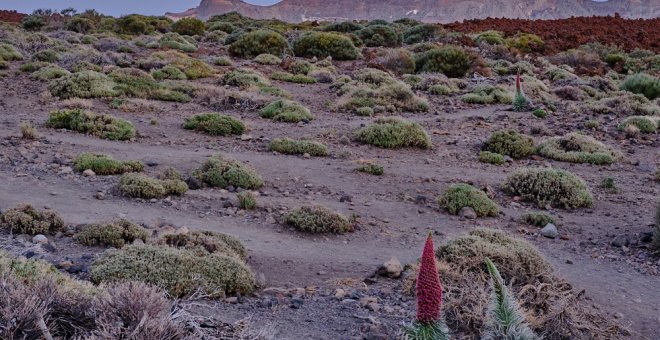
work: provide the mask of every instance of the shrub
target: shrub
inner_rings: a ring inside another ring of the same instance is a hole
[[[168,48],[178,50],[185,52],[195,52],[197,48],[195,40],[189,37],[181,35],[177,33],[171,32],[167,33],[160,38],[157,43],[151,43],[147,45],[147,47],[154,48]]]
[[[246,128],[243,122],[233,117],[216,113],[201,113],[185,119],[183,126],[184,129],[190,129],[205,132],[210,135],[220,136],[237,135],[244,133]]]
[[[268,30],[258,30],[252,32],[246,33],[240,36],[237,41],[230,46],[229,51],[232,55],[247,58],[252,58],[265,53],[276,55],[281,55],[289,48],[285,38],[283,36],[276,32]]]
[[[75,170],[81,172],[89,169],[98,175],[111,175],[122,174],[128,172],[143,172],[144,166],[142,162],[133,160],[125,161],[119,161],[114,159],[110,156],[102,154],[84,153],[78,156],[74,161],[74,166]]]
[[[502,154],[486,151],[481,151],[479,154],[479,161],[483,163],[488,163],[492,164],[501,165],[505,163],[505,158]]]
[[[16,61],[21,60],[23,59],[23,55],[19,52],[11,45],[7,43],[1,42],[0,43],[0,60],[9,61]]]
[[[142,70],[131,68],[121,68],[113,71],[109,76],[117,85],[114,89],[128,96],[151,99],[179,102],[186,102],[190,101],[190,97],[186,94],[157,82],[152,76]]]
[[[388,50],[385,54],[377,59],[377,63],[382,66],[389,70],[398,74],[410,74],[415,72],[415,61],[411,53],[404,49],[391,49],[393,50]]]
[[[88,246],[104,245],[119,248],[138,240],[146,241],[149,235],[146,229],[139,225],[130,222],[124,219],[102,224],[93,224],[85,226],[80,232],[75,235],[74,239],[79,243]]]
[[[584,111],[596,114],[606,114],[626,116],[639,115],[660,115],[660,107],[652,102],[641,94],[633,94],[625,92],[618,92],[620,93],[615,93],[592,104],[588,104],[584,107]]]
[[[524,53],[539,52],[543,52],[545,47],[544,41],[536,35],[527,33],[520,33],[514,37],[507,39],[506,43],[509,48],[513,48],[518,50]]]
[[[195,230],[191,231],[185,228],[171,232],[164,233],[157,243],[164,244],[174,248],[195,251],[201,254],[205,253],[216,254],[222,254],[236,258],[242,261],[246,260],[247,256],[247,251],[239,239],[226,234],[209,231],[201,231]]]
[[[188,189],[186,183],[180,180],[160,180],[138,173],[126,173],[120,178],[118,186],[119,192],[128,197],[135,197],[147,199],[160,198],[170,195],[183,195]]]
[[[190,36],[201,35],[205,32],[205,27],[204,22],[196,18],[182,18],[174,23],[172,26],[172,30],[177,33],[181,35],[186,35]]]
[[[379,147],[386,148],[416,147],[429,150],[432,146],[431,140],[427,133],[422,126],[415,122],[405,120],[399,117],[378,118],[372,124],[356,131],[355,136],[358,141]]]
[[[232,61],[229,58],[222,56],[221,57],[215,58],[213,62],[215,64],[213,65],[222,66],[230,66],[232,65]]]
[[[261,74],[251,69],[243,68],[231,71],[225,74],[222,79],[222,84],[232,86],[241,87],[243,88],[256,86],[257,87],[265,86],[270,84],[268,80]]]
[[[357,115],[362,116],[372,116],[374,113],[374,109],[373,109],[370,107],[360,107],[362,108],[357,108],[355,111]]]
[[[656,77],[643,73],[636,73],[638,74],[631,75],[625,78],[625,80],[620,85],[619,89],[627,91],[638,94],[642,94],[651,101],[659,97],[660,97],[660,78]]]
[[[248,210],[252,210],[256,208],[257,206],[256,195],[253,193],[249,191],[244,191],[239,193],[238,192],[237,197],[239,202],[239,206],[241,209]]]
[[[33,55],[32,58],[34,61],[40,61],[44,62],[53,63],[58,62],[60,58],[59,54],[55,51],[51,49],[47,49],[38,52]]]
[[[469,207],[473,209],[479,217],[488,216],[497,216],[499,213],[499,206],[491,200],[484,192],[470,185],[461,183],[450,186],[438,199],[438,203],[442,208],[446,209],[449,213],[454,215],[458,214],[461,209],[465,207]]]
[[[482,32],[476,34],[474,38],[475,43],[479,44],[484,43],[491,45],[503,45],[505,42],[502,33],[498,31],[489,30]]]
[[[564,136],[550,138],[540,143],[537,148],[536,153],[544,157],[560,161],[576,163],[587,163],[599,165],[608,165],[613,163],[621,156],[614,149],[596,140],[592,137],[576,133],[570,133]]]
[[[172,80],[186,80],[187,78],[186,74],[176,67],[168,65],[160,69],[152,72],[151,74],[154,79],[159,80],[165,80],[163,79]]]
[[[316,233],[333,233],[340,234],[353,231],[353,225],[347,218],[340,214],[329,210],[320,206],[303,206],[287,213],[284,217],[285,223],[303,232]]]
[[[359,54],[358,50],[350,39],[342,34],[321,32],[308,32],[299,37],[293,44],[293,49],[296,56],[310,58],[314,57],[321,58],[331,57],[335,60],[353,60],[357,58]]]
[[[302,121],[309,121],[314,119],[314,117],[309,110],[299,103],[294,101],[284,99],[280,99],[273,102],[264,107],[260,112],[261,117],[275,120],[276,121],[291,123],[296,123]]]
[[[21,22],[21,27],[27,31],[38,31],[42,29],[46,24],[44,20],[41,16],[31,15],[24,17]]]
[[[548,204],[558,207],[570,209],[572,208],[587,207],[592,205],[592,196],[585,182],[579,177],[564,170],[524,168],[519,170],[508,176],[503,185],[503,189],[510,194],[519,196],[525,201],[529,201],[537,203],[540,207],[544,207]]]
[[[542,228],[551,223],[555,223],[554,217],[544,213],[532,212],[523,214],[520,218],[520,222],[523,223],[535,226]]]
[[[177,68],[184,73],[191,80],[208,77],[214,74],[214,69],[204,61],[190,57],[184,54],[174,50],[169,50],[167,51],[161,51],[153,53],[149,58],[138,61],[139,66],[144,69],[152,69],[169,65]]]
[[[516,159],[526,157],[534,152],[534,140],[529,136],[521,134],[514,130],[510,129],[506,130],[495,131],[485,143],[482,150],[509,156]]]
[[[653,133],[657,130],[660,123],[660,118],[652,116],[632,116],[625,119],[619,124],[618,129],[624,131],[628,128],[632,126],[637,128],[641,133]]]
[[[327,32],[336,32],[349,33],[358,31],[364,28],[364,26],[358,23],[351,21],[344,21],[342,22],[337,22],[329,23],[321,27],[320,26],[320,30]]]
[[[372,175],[381,176],[384,174],[384,170],[383,166],[376,164],[369,163],[361,166],[356,169],[359,172],[367,173]]]
[[[23,139],[34,140],[38,138],[38,132],[36,128],[29,122],[24,121],[20,123],[20,126],[21,136]]]
[[[293,74],[286,72],[275,72],[271,75],[271,79],[300,84],[312,84],[316,83],[316,79],[312,77],[301,74]]]
[[[254,287],[254,276],[245,263],[235,257],[220,253],[205,254],[201,257],[198,251],[148,245],[131,245],[118,250],[107,251],[94,261],[90,269],[91,280],[96,283],[139,281],[158,286],[163,288],[174,297],[184,297],[200,291],[212,297],[222,297],[226,294],[242,294],[251,292]]]
[[[403,41],[407,44],[414,44],[429,41],[435,39],[441,30],[438,26],[431,24],[419,24],[409,28],[403,32]]]
[[[280,58],[274,55],[270,54],[260,54],[254,58],[254,62],[264,65],[279,65],[282,61]]]
[[[98,115],[94,113],[80,109],[70,109],[57,111],[50,113],[46,126],[53,128],[63,128],[83,133],[89,134],[106,139],[113,140],[128,140],[134,137],[136,133],[132,123],[128,121],[109,115]]]
[[[505,89],[499,86],[486,85],[482,85],[474,88],[468,93],[462,96],[461,99],[463,101],[470,104],[508,104],[512,102],[512,97],[510,93]]]
[[[324,157],[328,155],[328,151],[327,146],[319,142],[303,140],[295,140],[288,138],[277,138],[272,141],[269,146],[269,150],[284,154],[307,154],[311,156],[315,156]]]
[[[209,158],[201,167],[193,172],[192,176],[198,180],[212,187],[226,188],[230,185],[237,188],[241,188],[249,190],[254,190],[258,189],[263,185],[263,181],[260,175],[253,169],[245,165],[238,161],[234,160],[225,159],[219,156]]]
[[[26,63],[21,65],[19,69],[22,72],[27,72],[31,73],[36,71],[42,68],[50,66],[54,66],[50,63],[46,62],[35,61],[37,62],[32,62]]]
[[[124,34],[137,35],[148,33],[149,29],[147,24],[140,16],[136,15],[130,15],[119,18],[117,22],[119,31]]]
[[[390,26],[377,24],[375,25],[370,25],[356,32],[357,36],[363,41],[366,46],[371,47],[377,47],[381,46],[386,47],[396,47],[401,45],[402,41],[402,35]]]
[[[337,94],[341,96],[337,104],[339,108],[353,111],[360,108],[367,107],[374,109],[374,110],[380,106],[390,111],[402,110],[416,112],[424,112],[429,110],[429,105],[424,99],[417,96],[408,85],[394,78],[387,73],[376,69],[366,68],[355,73],[355,80],[346,82],[342,79],[337,81],[333,88],[337,88]]]
[[[68,21],[66,25],[66,29],[72,31],[83,34],[85,34],[91,31],[95,28],[94,22],[90,19],[79,16],[76,16]]]
[[[538,108],[534,110],[533,111],[532,113],[535,117],[543,119],[547,117],[548,113],[544,109]]]
[[[469,56],[462,48],[455,46],[445,46],[441,48],[432,49],[417,55],[415,59],[416,69],[416,73],[429,72],[437,72],[442,73],[449,77],[457,77],[459,78],[465,76],[471,65],[471,61]]]
[[[49,210],[45,210],[41,211],[28,204],[22,204],[14,208],[6,209],[0,216],[0,227],[4,229],[8,229],[12,232],[16,233],[33,235],[40,234],[53,234],[64,229],[64,223],[62,219],[56,212]]]
[[[48,80],[64,77],[70,75],[70,72],[64,69],[57,66],[47,66],[36,71],[31,74],[30,78],[33,80],[39,80],[43,81]]]
[[[118,91],[113,88],[117,85],[109,77],[104,74],[93,71],[83,71],[74,73],[52,81],[49,86],[51,94],[62,99],[74,98],[89,98],[112,97],[119,95]]]

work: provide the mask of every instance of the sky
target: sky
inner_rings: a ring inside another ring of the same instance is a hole
[[[23,13],[31,13],[34,9],[45,8],[56,9],[60,10],[64,8],[71,7],[75,8],[81,11],[92,8],[100,12],[108,15],[119,16],[124,14],[137,13],[151,15],[160,15],[166,12],[181,12],[198,5],[202,0],[0,0],[0,9],[11,10],[16,10]],[[243,0],[246,2],[261,5],[270,5],[279,2],[279,0]]]

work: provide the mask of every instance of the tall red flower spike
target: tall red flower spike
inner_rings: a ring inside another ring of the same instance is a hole
[[[416,285],[417,303],[417,313],[416,320],[420,323],[434,323],[440,320],[440,313],[442,301],[442,288],[436,265],[432,235],[429,233],[422,255],[420,269],[418,276]]]
[[[516,92],[519,93],[520,93],[521,89],[520,76],[520,71],[517,72],[516,83]]]

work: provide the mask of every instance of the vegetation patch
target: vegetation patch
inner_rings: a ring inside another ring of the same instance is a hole
[[[259,64],[266,65],[279,65],[282,61],[280,58],[274,55],[265,53],[267,54],[261,54],[257,56],[253,59],[253,61]]]
[[[253,169],[236,160],[226,159],[218,156],[209,158],[201,167],[193,172],[193,177],[211,187],[215,187],[226,188],[231,185],[236,188],[241,188],[249,190],[255,190],[259,188],[263,185],[263,180],[259,174]]]
[[[48,87],[52,95],[63,99],[74,98],[91,98],[114,97],[119,95],[120,93],[114,89],[116,85],[113,80],[104,74],[93,71],[84,71],[71,74],[52,81]]]
[[[152,77],[157,80],[186,80],[187,78],[186,74],[176,67],[171,65],[168,65],[160,69],[153,71],[151,74]]]
[[[7,43],[2,42],[1,44],[0,42],[0,60],[9,61],[14,61],[23,60],[23,55],[19,52],[11,45]]]
[[[577,176],[569,172],[563,170],[532,168],[523,168],[508,176],[503,185],[503,189],[511,195],[520,196],[522,200],[536,203],[540,207],[551,206],[569,209],[584,207],[588,207],[592,205],[593,198],[584,180]]]
[[[216,254],[222,254],[234,257],[242,261],[247,260],[247,251],[238,238],[225,234],[216,232],[199,230],[188,230],[186,227],[175,231],[164,233],[156,243],[165,244],[173,248],[195,251],[201,254],[207,253]]]
[[[384,173],[384,167],[378,164],[371,163],[367,163],[367,164],[362,165],[357,168],[356,171],[366,173],[377,176],[382,176]]]
[[[137,240],[141,240],[145,243],[149,235],[148,231],[141,226],[130,222],[124,219],[107,223],[87,225],[73,237],[79,243],[88,246],[95,246],[99,245],[106,246],[110,246],[116,248],[122,248],[125,244],[130,244]]]
[[[241,209],[248,210],[252,210],[256,208],[257,206],[257,198],[255,194],[253,192],[249,191],[245,191],[238,193],[237,196],[239,202],[239,206]]]
[[[258,87],[270,85],[269,81],[261,74],[251,69],[243,68],[231,71],[225,74],[222,79],[222,84],[232,86],[244,88],[254,87]]]
[[[354,60],[359,56],[359,52],[351,40],[346,36],[338,33],[326,32],[308,32],[299,37],[293,44],[293,49],[296,56],[310,58],[314,57],[321,58],[332,57],[333,60]]]
[[[288,48],[288,44],[285,38],[280,34],[276,32],[268,30],[258,30],[246,33],[242,35],[229,47],[229,51],[232,55],[245,58],[253,58],[261,54],[282,55]]]
[[[183,128],[186,129],[201,131],[211,135],[218,136],[239,135],[245,132],[246,128],[244,123],[237,119],[230,116],[218,114],[219,113],[203,113],[184,119]]]
[[[658,128],[660,124],[660,117],[652,116],[632,116],[625,119],[619,124],[618,129],[624,131],[629,127],[633,126],[638,129],[639,132],[644,133],[654,133]]]
[[[524,213],[520,218],[520,222],[542,228],[551,223],[554,224],[556,220],[551,216],[545,213],[536,212]]]
[[[377,47],[381,46],[386,47],[396,47],[401,45],[403,36],[389,25],[378,25],[370,25],[356,32],[356,34],[363,42],[368,47]]]
[[[29,76],[33,80],[39,80],[43,81],[55,79],[63,77],[70,75],[70,72],[60,67],[56,66],[49,66],[38,69]]]
[[[529,136],[521,134],[514,130],[510,129],[506,130],[502,130],[494,132],[482,147],[482,150],[509,156],[516,159],[525,157],[533,153],[535,149],[533,139]]]
[[[306,154],[317,157],[324,157],[328,155],[328,148],[323,144],[318,142],[305,140],[295,140],[288,138],[277,138],[272,141],[269,146],[269,150],[284,154]]]
[[[140,172],[144,170],[144,165],[142,162],[135,160],[121,161],[113,159],[111,156],[103,154],[87,153],[82,153],[74,161],[74,167],[76,171],[82,172],[89,169],[98,175],[112,175],[121,174],[129,172]]]
[[[511,93],[505,89],[499,86],[485,85],[481,86],[478,86],[474,88],[468,93],[462,96],[461,99],[463,101],[470,104],[511,104],[513,100],[513,97]]]
[[[316,83],[316,78],[302,74],[294,74],[286,72],[275,72],[271,75],[271,79],[288,82],[302,84],[312,84]]]
[[[370,125],[356,131],[355,136],[358,141],[379,147],[388,148],[415,147],[429,150],[432,146],[431,140],[429,136],[422,126],[415,122],[405,120],[399,117],[388,117],[386,118],[378,118]]]
[[[353,224],[344,216],[320,206],[303,206],[287,213],[284,217],[284,222],[298,230],[311,233],[331,233],[340,234],[353,231]]]
[[[170,180],[172,179],[162,180],[156,179],[140,173],[126,173],[119,179],[118,189],[121,194],[130,197],[135,197],[147,199],[158,198],[162,198],[169,195],[182,195],[189,189],[186,183],[180,180]]]
[[[592,137],[576,133],[570,133],[564,136],[550,138],[540,143],[537,148],[536,153],[541,156],[560,161],[576,163],[588,163],[598,165],[608,165],[614,163],[621,155],[612,148],[596,140]]]
[[[290,123],[297,123],[303,121],[309,121],[314,119],[314,117],[308,109],[298,102],[284,99],[280,99],[270,103],[263,108],[260,112],[262,118],[272,119],[276,121]]]
[[[501,155],[501,154],[488,151],[481,151],[479,154],[479,161],[483,163],[488,163],[497,165],[501,165],[505,163],[505,156]]]
[[[633,94],[626,92],[613,92],[608,97],[601,99],[594,103],[590,103],[584,106],[582,110],[586,113],[602,114],[622,116],[645,115],[660,115],[660,107],[641,94]]]
[[[135,128],[131,122],[107,114],[100,115],[80,109],[70,109],[51,112],[49,118],[46,123],[48,127],[61,129],[62,128],[88,134],[102,138],[112,140],[128,140],[134,138],[136,134]]]
[[[64,229],[64,224],[63,220],[56,212],[49,210],[39,210],[28,204],[22,204],[14,208],[6,209],[0,216],[0,227],[9,230],[14,233],[27,234],[33,235],[40,234],[53,234]]]
[[[191,99],[187,94],[165,85],[158,82],[149,74],[139,69],[127,68],[114,70],[109,76],[117,85],[114,89],[125,95],[133,97],[178,102],[189,102]]]
[[[629,76],[622,82],[620,86],[620,90],[623,90],[638,94],[642,94],[643,95],[650,100],[653,100],[660,97],[660,78],[656,77],[643,73],[637,73]]]
[[[471,66],[471,59],[467,53],[462,48],[455,46],[445,46],[440,48],[434,48],[422,53],[418,54],[415,59],[416,69],[417,73],[427,72],[432,73],[442,73],[448,77],[457,78],[461,78],[467,73]]]
[[[486,193],[468,184],[461,183],[450,186],[438,199],[438,203],[442,208],[446,209],[449,213],[454,215],[458,214],[461,209],[465,207],[469,207],[473,209],[479,217],[490,216],[498,216],[499,212],[499,208],[497,204],[492,201],[486,194]]]

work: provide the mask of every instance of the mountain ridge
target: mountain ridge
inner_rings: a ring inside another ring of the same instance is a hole
[[[618,14],[625,18],[656,18],[660,16],[660,7],[657,0],[611,0],[604,2],[597,2],[590,0],[527,0],[517,1],[495,0],[484,2],[473,0],[339,0],[332,1],[322,0],[284,0],[276,4],[268,6],[251,5],[240,0],[202,0],[199,6],[182,13],[165,13],[170,17],[176,19],[193,16],[203,19],[207,19],[214,15],[235,11],[255,19],[278,19],[289,22],[315,21],[368,20],[379,19],[394,20],[404,18],[410,18],[425,22],[444,23],[491,17],[530,19],[560,19],[575,16],[604,16]]]

